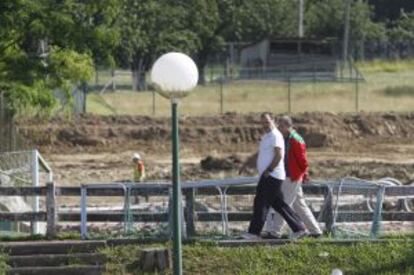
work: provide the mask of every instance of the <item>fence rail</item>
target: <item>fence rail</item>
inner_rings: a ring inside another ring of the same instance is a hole
[[[112,196],[116,197],[137,196],[170,196],[171,185],[167,183],[129,183],[91,184],[79,186],[61,187],[49,182],[46,186],[38,187],[0,187],[0,196],[46,196],[46,211],[16,213],[0,212],[0,220],[46,222],[47,226],[46,235],[51,238],[55,236],[57,222],[81,222],[81,231],[84,238],[87,234],[87,222],[125,222],[126,209],[121,210],[89,211],[86,206],[87,202],[86,197],[104,197]],[[211,180],[196,182],[186,182],[181,185],[185,203],[183,215],[186,223],[186,233],[191,236],[196,234],[195,222],[250,221],[252,212],[228,212],[226,197],[236,195],[251,195],[255,193],[257,177],[225,180]],[[303,189],[306,195],[323,195],[323,206],[322,211],[315,211],[314,216],[321,216],[327,230],[330,231],[334,222],[334,206],[333,202],[334,194],[340,187],[345,195],[362,195],[356,186],[345,185],[339,186],[339,182],[331,181],[320,181],[303,185]],[[407,198],[414,198],[414,186],[385,186],[385,196],[400,200],[398,211],[382,211],[382,221],[414,221],[414,214],[406,203]],[[222,203],[222,212],[204,212],[195,210],[195,197],[200,196],[214,196],[220,195]],[[336,215],[336,222],[357,222],[372,221],[374,212],[369,210],[367,211],[342,211]],[[68,211],[57,212],[56,196],[81,196],[81,208],[80,212]],[[169,213],[132,212],[130,214],[135,222],[169,222]],[[377,189],[364,187],[364,195],[368,198],[377,194]]]

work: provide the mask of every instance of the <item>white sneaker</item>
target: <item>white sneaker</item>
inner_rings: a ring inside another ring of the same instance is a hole
[[[246,240],[261,240],[261,237],[257,235],[246,232],[247,233],[244,233],[242,234],[242,238]]]
[[[296,240],[304,237],[307,236],[307,232],[304,230],[303,230],[296,232],[292,233],[291,238],[291,239]]]

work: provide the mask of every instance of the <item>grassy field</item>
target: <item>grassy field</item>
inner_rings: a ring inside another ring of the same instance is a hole
[[[359,111],[389,111],[402,112],[414,110],[414,61],[398,62],[383,62],[375,61],[370,63],[363,63],[358,65],[364,76],[366,81],[358,84],[358,103]],[[288,88],[286,83],[271,81],[239,81],[226,84],[223,90],[223,111],[247,113],[252,112],[271,111],[275,113],[283,113],[288,111]],[[356,108],[356,83],[296,83],[291,85],[291,112],[311,112],[315,111],[328,112],[354,112]],[[152,115],[154,109],[156,115],[161,116],[170,115],[169,101],[152,92],[135,92],[124,90],[120,90],[116,92],[106,92],[101,95],[94,93],[88,94],[87,105],[87,112],[106,115],[112,114]],[[213,115],[221,112],[221,98],[220,87],[217,83],[204,86],[199,86],[186,98],[182,100],[180,111],[184,115]],[[126,75],[121,75],[120,83],[127,83],[130,78]]]
[[[292,244],[277,246],[255,246],[233,247],[221,247],[212,242],[198,242],[183,245],[183,264],[184,274],[253,274],[257,275],[266,274],[290,274],[321,275],[330,274],[333,269],[338,268],[346,274],[364,275],[371,274],[414,274],[414,235],[391,235],[382,238],[382,242],[373,242],[367,241],[351,245],[339,244],[329,244],[313,239],[304,239]],[[108,260],[106,274],[144,274],[139,268],[138,261],[140,257],[140,249],[148,247],[171,247],[171,243],[156,243],[145,245],[107,246],[99,251],[106,255]],[[7,257],[0,252],[0,275],[7,269],[6,261]],[[69,235],[62,235],[60,239],[79,239],[79,233]],[[15,241],[34,240],[24,238],[11,239]],[[171,269],[165,274],[172,274]],[[146,273],[150,274],[160,274],[158,273]]]
[[[305,240],[298,244],[293,244],[276,247],[265,246],[257,247],[249,247],[227,248],[206,244],[185,245],[183,251],[183,266],[185,274],[330,274],[333,268],[339,268],[346,274],[414,274],[414,242],[398,242],[392,241],[384,243],[362,243],[354,245],[329,245],[310,240]],[[125,247],[107,248],[103,251],[110,259],[108,274],[119,273],[119,264],[128,264],[130,274],[141,274],[135,262],[139,257],[139,247],[130,245]]]

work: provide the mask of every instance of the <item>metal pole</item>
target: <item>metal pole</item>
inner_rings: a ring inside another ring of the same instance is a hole
[[[131,230],[132,224],[130,224],[134,221],[131,221],[131,211],[130,207],[131,199],[131,187],[129,186],[124,186],[126,185],[123,186],[124,192],[124,233],[126,234],[130,232]]]
[[[298,7],[298,36],[299,38],[303,38],[304,33],[303,24],[304,8],[303,10],[304,4],[304,0],[299,0]]]
[[[181,275],[182,273],[181,229],[181,193],[180,178],[179,155],[179,140],[178,117],[178,102],[174,99],[172,99],[172,144],[173,182],[173,265],[174,275]]]
[[[344,0],[345,2],[345,9],[344,24],[345,24],[344,28],[343,47],[343,57],[342,55],[343,63],[345,64],[347,60],[348,56],[349,36],[350,15],[350,8],[351,0]]]
[[[358,78],[356,78],[355,81],[355,107],[357,113],[359,110],[359,87]]]
[[[98,86],[99,84],[99,72],[97,67],[95,65],[95,86]]]
[[[232,42],[229,43],[230,51],[230,78],[233,78],[233,71],[235,62],[234,57],[235,57],[234,50],[234,43]]]
[[[35,187],[39,187],[39,170],[38,151],[33,149],[32,154],[32,182]],[[35,212],[39,212],[40,207],[40,203],[39,196],[35,196],[33,200],[33,211]],[[39,223],[37,222],[32,222],[32,234],[39,234],[40,232],[39,227]]]
[[[223,88],[223,84],[224,80],[222,78],[220,81],[220,114],[223,114],[224,112],[224,103]]]
[[[85,186],[81,186],[81,201],[80,205],[81,211],[81,226],[80,224],[81,237],[82,239],[86,239],[87,237],[87,189]]]
[[[112,82],[111,87],[112,91],[115,92],[116,90],[116,82],[115,77],[116,79],[116,73],[114,68],[112,66],[111,71]]]
[[[154,117],[156,113],[155,104],[155,91],[153,91],[152,94],[152,113]]]
[[[83,96],[82,109],[82,113],[86,113],[87,111],[87,101],[86,103],[87,99],[88,86],[87,82],[83,82],[82,89]]]
[[[291,111],[291,81],[289,76],[288,78],[288,112],[290,115]]]

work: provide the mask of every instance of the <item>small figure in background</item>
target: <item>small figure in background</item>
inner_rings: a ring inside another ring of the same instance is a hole
[[[145,168],[144,163],[141,158],[141,157],[138,153],[134,153],[132,158],[133,166],[133,181],[136,182],[140,182],[144,180],[145,176]]]
[[[145,178],[145,168],[144,163],[141,158],[140,154],[136,153],[134,153],[132,159],[133,165],[132,163],[133,173],[133,182],[142,182]],[[135,204],[139,204],[139,196],[134,196],[133,199],[133,203]],[[148,201],[148,197],[146,197],[147,202]]]

